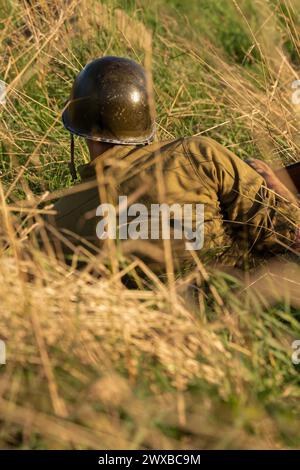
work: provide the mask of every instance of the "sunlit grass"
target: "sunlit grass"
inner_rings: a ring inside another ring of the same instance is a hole
[[[168,287],[157,279],[137,259],[120,259],[120,267],[128,271],[137,268],[144,272],[137,290],[127,290],[103,261],[90,259],[90,269],[81,271],[45,256],[27,242],[31,216],[20,212],[8,208],[25,200],[28,208],[35,197],[46,198],[48,193],[71,186],[67,163],[69,156],[69,135],[62,127],[60,115],[75,76],[87,61],[106,54],[127,56],[144,63],[145,53],[142,31],[152,36],[151,56],[157,114],[158,139],[170,139],[183,135],[210,135],[242,157],[257,157],[279,164],[297,161],[299,152],[299,111],[291,102],[291,82],[298,78],[299,54],[298,2],[206,1],[200,8],[198,1],[101,1],[11,2],[0,0],[0,78],[8,84],[7,106],[0,108],[1,207],[0,336],[7,343],[7,364],[1,367],[0,386],[1,448],[268,448],[299,447],[299,373],[291,361],[292,341],[300,338],[298,286],[299,274],[297,267],[287,267],[286,277],[294,283],[294,290],[274,278],[267,292],[263,272],[261,282],[237,295],[242,282],[231,275],[204,268],[191,279],[176,279],[177,303],[171,302]],[[85,143],[76,137],[76,160],[78,164],[89,161]],[[189,284],[196,285],[192,293]]]

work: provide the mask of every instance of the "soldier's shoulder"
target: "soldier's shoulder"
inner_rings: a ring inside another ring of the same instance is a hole
[[[153,142],[144,147],[145,151],[150,152],[154,152],[158,151],[163,152],[164,150],[168,150],[174,148],[175,148],[181,145],[183,140],[184,140],[184,137],[180,137],[176,139],[165,140]]]
[[[184,146],[204,146],[202,147],[209,146],[216,146],[220,145],[217,141],[210,137],[200,135],[202,136],[187,136],[183,138],[183,142]]]
[[[185,137],[182,144],[184,149],[185,153],[187,153],[191,156],[199,157],[200,156],[205,156],[205,158],[210,159],[215,152],[225,151],[225,147],[217,141],[210,137],[206,136],[192,136],[190,137]]]
[[[209,137],[205,136],[185,136],[174,139],[154,142],[144,147],[142,151],[144,153],[154,153],[159,152],[163,154],[166,153],[172,153],[172,151],[176,151],[176,154],[181,153],[181,151],[185,154],[186,150],[193,151],[193,149],[204,147],[211,147],[216,145],[220,145],[213,139]]]
[[[179,165],[181,160],[184,163],[185,158],[193,155],[197,156],[206,155],[210,153],[220,145],[212,138],[205,136],[185,136],[175,139],[154,142],[145,146],[136,148],[134,152],[129,155],[128,162],[134,161],[138,161],[141,169],[146,162],[149,167],[149,161],[154,163],[157,153],[161,154],[166,162],[170,161],[170,157],[173,162],[175,158]]]

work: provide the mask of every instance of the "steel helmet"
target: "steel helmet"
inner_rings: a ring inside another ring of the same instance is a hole
[[[86,65],[76,78],[68,101],[62,115],[63,125],[72,133],[93,140],[121,144],[133,145],[146,144],[152,141],[155,133],[155,124],[151,109],[148,83],[144,68],[134,61],[126,58],[108,56],[96,59]],[[74,142],[72,138],[71,145],[71,173],[75,173],[74,160]]]
[[[121,144],[144,144],[149,142],[153,139],[154,131],[154,121],[150,113],[149,95],[145,71],[143,67],[134,61],[126,58],[114,57],[107,56],[88,63],[75,79],[70,98],[62,115],[63,124],[71,132],[80,136],[96,140]]]

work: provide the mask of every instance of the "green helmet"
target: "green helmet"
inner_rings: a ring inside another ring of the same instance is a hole
[[[145,71],[143,67],[131,59],[108,56],[94,60],[85,66],[75,79],[70,98],[62,115],[63,125],[72,133],[93,140],[119,144],[136,145],[150,143],[153,139],[155,128],[154,119],[152,115]]]

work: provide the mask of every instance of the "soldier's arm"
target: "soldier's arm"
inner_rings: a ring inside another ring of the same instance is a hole
[[[185,139],[184,144],[185,151],[199,178],[205,185],[209,185],[212,191],[217,193],[223,213],[224,222],[230,225],[233,235],[235,234],[249,246],[259,250],[269,248],[275,251],[283,251],[283,249],[294,245],[300,219],[298,206],[268,188],[265,179],[232,152],[210,138],[205,137]]]

